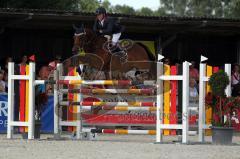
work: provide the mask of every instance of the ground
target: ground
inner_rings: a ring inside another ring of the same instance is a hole
[[[15,158],[24,159],[54,159],[52,158],[61,159],[81,159],[79,158],[88,159],[106,159],[110,158],[123,159],[134,158],[138,159],[143,158],[149,159],[170,158],[175,158],[182,159],[180,158],[196,159],[200,158],[211,159],[219,158],[224,159],[224,158],[231,159],[240,159],[240,136],[235,136],[233,140],[234,144],[230,146],[221,146],[213,145],[209,143],[203,144],[192,144],[184,145],[176,142],[171,142],[178,139],[175,137],[165,137],[166,144],[155,144],[154,142],[155,136],[133,135],[104,135],[98,136],[98,141],[57,140],[59,141],[48,139],[52,135],[42,135],[40,140],[25,140],[21,139],[17,136],[18,139],[8,140],[5,134],[0,136],[0,159],[17,159]],[[195,137],[191,137],[190,140],[195,141],[198,139]],[[211,141],[210,137],[207,137],[207,141],[210,142]]]

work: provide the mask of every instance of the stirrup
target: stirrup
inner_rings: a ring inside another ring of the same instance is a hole
[[[119,47],[117,43],[116,45],[111,48],[113,48],[112,51],[114,53],[118,53],[116,54],[120,53],[124,53],[125,52],[120,46]]]
[[[123,51],[121,51],[120,60],[121,63],[126,63],[128,60],[128,56],[127,52]]]

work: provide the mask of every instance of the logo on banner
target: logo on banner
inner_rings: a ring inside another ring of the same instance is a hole
[[[0,117],[3,116],[7,116],[7,102],[4,101],[0,101]]]
[[[7,106],[8,106],[6,101],[0,101],[0,125],[4,125],[5,128],[6,126],[7,122],[6,124],[7,120],[6,119],[5,121],[3,117],[7,117]]]

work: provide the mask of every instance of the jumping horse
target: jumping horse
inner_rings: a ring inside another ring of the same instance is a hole
[[[156,68],[155,57],[149,50],[146,46],[141,43],[132,43],[132,46],[125,49],[127,56],[127,61],[123,63],[118,56],[114,55],[109,50],[105,49],[104,45],[105,45],[108,39],[103,36],[97,36],[91,29],[85,28],[82,24],[80,27],[74,26],[75,32],[73,39],[74,39],[74,44],[72,48],[72,52],[76,55],[81,51],[84,51],[86,54],[83,56],[76,56],[75,61],[76,61],[87,64],[92,67],[97,69],[100,71],[104,71],[107,79],[112,79],[111,72],[115,71],[123,73],[126,73],[134,68],[140,70],[149,70],[150,76],[155,79]]]

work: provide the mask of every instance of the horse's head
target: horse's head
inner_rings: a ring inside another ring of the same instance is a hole
[[[73,28],[75,29],[74,38],[73,36],[74,40],[74,44],[72,50],[72,51],[75,55],[80,49],[83,49],[85,39],[86,33],[84,28],[83,25],[75,25],[74,23]]]
[[[93,39],[94,35],[92,31],[89,29],[84,28],[84,26],[82,25],[73,25],[74,30],[75,28],[74,38],[73,36],[74,40],[74,44],[72,50],[74,54],[78,52],[80,52],[78,51],[82,49],[84,50],[87,45],[89,45]]]

